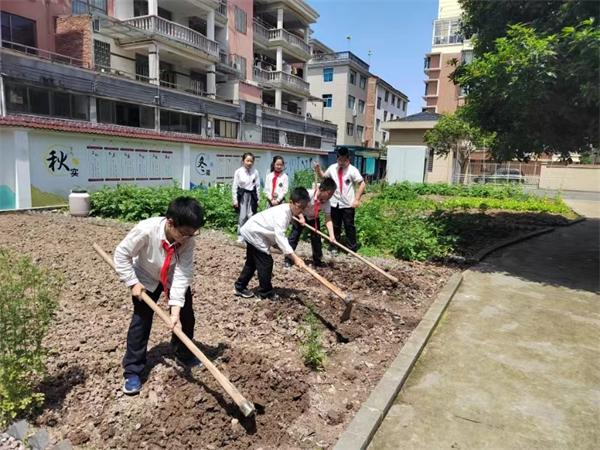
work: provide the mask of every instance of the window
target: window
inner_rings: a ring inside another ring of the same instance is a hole
[[[362,142],[363,136],[364,127],[359,125],[358,127],[357,125],[357,136]]]
[[[354,127],[353,123],[348,122],[347,125],[346,131],[348,136],[353,136]]]
[[[360,114],[364,113],[365,107],[365,102],[363,100],[359,100],[358,105],[358,110]]]
[[[384,119],[382,120],[387,121],[387,116],[388,112],[386,111],[384,111],[384,117],[383,115]]]
[[[287,143],[288,145],[296,147],[304,147],[304,135],[299,133],[296,133],[288,131],[287,133],[286,131]]]
[[[472,62],[473,60],[473,50],[463,50],[461,53],[461,63],[464,64],[468,64]]]
[[[323,71],[323,81],[325,82],[329,82],[333,81],[333,68],[324,68]]]
[[[107,14],[107,0],[73,0],[72,5],[72,13],[76,15],[80,15],[98,13]]]
[[[229,138],[233,139],[237,139],[238,135],[238,123],[236,122],[227,121],[219,119],[214,119],[214,136],[217,137]]]
[[[98,40],[94,40],[94,57],[95,65],[101,67],[106,67],[106,68],[110,67],[110,44]]]
[[[460,34],[460,22],[459,18],[452,18],[448,19],[434,20],[434,28],[433,45],[444,45],[462,43],[464,38]]]
[[[329,108],[333,107],[332,106],[332,94],[323,94],[322,99],[323,97],[323,101],[324,107]]]
[[[36,22],[29,19],[2,11],[0,16],[1,20],[1,37],[2,41],[11,42],[32,47],[36,47]],[[10,48],[10,45],[5,44],[3,45]]]
[[[256,124],[257,120],[257,104],[249,102],[245,102],[244,122],[249,123]]]
[[[89,120],[89,100],[87,96],[75,94],[43,88],[19,85],[8,82],[6,84],[6,92],[7,96],[6,101],[8,111],[14,113],[24,113],[46,115],[70,119],[85,120]]]
[[[382,99],[381,97],[377,97],[377,109],[381,109],[381,105]]]
[[[200,134],[201,130],[201,117],[199,116],[192,115],[179,112],[164,110],[160,110],[160,129],[163,131],[169,131],[187,133]]]
[[[385,131],[382,133],[383,141],[386,142],[387,140],[387,133]]]
[[[309,135],[306,135],[306,139],[305,144],[306,147],[315,148],[321,148],[321,137]]]
[[[385,91],[384,100],[387,103],[389,100],[389,91]]]
[[[406,109],[407,103],[408,102],[404,101],[402,103],[402,109],[405,113]]]
[[[352,110],[353,109],[354,109],[356,101],[355,97],[351,95],[349,95],[348,98],[348,108]]]
[[[350,69],[349,78],[349,82],[354,85],[356,84],[356,77],[357,73],[355,71],[351,70]]]
[[[133,104],[103,99],[97,99],[97,104],[98,122],[103,123],[109,123],[126,126],[145,128],[155,128],[155,123],[154,108]]]
[[[359,87],[364,90],[366,88],[366,84],[367,78],[361,75],[360,78],[359,83]]]
[[[265,143],[278,144],[280,143],[279,138],[279,130],[270,128],[263,127],[262,130],[262,142]]]
[[[235,27],[237,31],[246,34],[247,30],[247,17],[246,12],[237,6],[235,6]]]
[[[393,107],[394,105],[395,107],[395,103],[396,99],[395,95],[392,95],[391,103]]]
[[[379,131],[380,129],[380,125],[381,121],[380,119],[376,119],[376,130]]]

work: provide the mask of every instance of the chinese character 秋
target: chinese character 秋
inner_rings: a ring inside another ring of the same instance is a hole
[[[60,151],[60,156],[57,156],[55,150],[51,150],[49,154],[51,156],[45,160],[49,161],[48,168],[54,172],[63,168],[68,171],[72,170],[65,164],[67,158],[69,156],[62,151]],[[54,166],[58,163],[58,167]]]

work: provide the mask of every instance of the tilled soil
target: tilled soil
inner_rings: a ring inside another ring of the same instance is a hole
[[[183,370],[171,357],[168,331],[156,318],[149,346],[147,378],[140,396],[123,396],[121,363],[132,307],[128,291],[91,247],[94,241],[110,253],[131,226],[91,219],[76,219],[59,213],[0,214],[1,245],[63,275],[64,282],[59,309],[45,343],[50,349],[47,378],[40,388],[46,395],[45,407],[32,419],[36,425],[48,427],[53,442],[65,439],[82,448],[235,448],[331,448],[419,321],[440,288],[456,269],[428,263],[384,262],[400,282],[397,286],[361,263],[347,257],[337,257],[318,272],[355,297],[351,321],[339,323],[344,306],[309,275],[294,268],[284,270],[281,255],[275,255],[274,283],[280,297],[273,300],[240,299],[233,296],[233,284],[243,264],[245,250],[231,245],[230,239],[221,233],[205,230],[196,241],[194,292],[195,341],[244,396],[256,404],[259,413],[251,420],[245,419],[206,369]],[[327,359],[323,371],[314,372],[304,366],[300,349],[305,316],[311,304],[321,324]]]

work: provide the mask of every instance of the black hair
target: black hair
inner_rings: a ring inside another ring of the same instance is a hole
[[[337,186],[336,185],[335,181],[331,178],[327,177],[322,180],[319,186],[319,190],[324,191],[335,192]]]
[[[250,156],[254,162],[255,158],[255,157],[253,153],[247,152],[243,154],[241,159],[243,163],[248,156]]]
[[[199,229],[204,223],[204,212],[202,207],[197,200],[191,197],[186,197],[182,196],[171,201],[167,209],[166,216],[167,218],[172,220],[175,227],[187,227],[195,229]]]
[[[307,190],[303,187],[296,187],[292,192],[290,198],[293,203],[307,203],[310,201],[310,197]]]
[[[337,157],[349,157],[349,150],[347,147],[341,146],[342,147],[337,147],[336,151]]]
[[[271,172],[275,171],[274,170],[275,162],[276,164],[277,160],[281,160],[284,165],[285,163],[283,156],[277,155],[275,157],[274,155],[270,168]]]

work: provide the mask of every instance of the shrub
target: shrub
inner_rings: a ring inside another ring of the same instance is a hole
[[[304,318],[304,323],[302,329],[303,333],[301,350],[304,362],[307,366],[314,370],[322,370],[326,355],[322,343],[322,332],[315,314],[312,307],[309,307],[309,311]]]
[[[58,279],[45,271],[33,265],[29,259],[24,257],[19,258],[0,249],[0,429],[19,415],[28,413],[34,408],[42,404],[45,395],[35,391],[34,387],[45,372],[45,360],[46,352],[42,345],[42,341],[46,333],[57,304],[59,285]]]
[[[297,187],[303,187],[307,189],[312,188],[315,181],[315,171],[308,169],[303,170],[299,170],[294,173],[294,176],[290,187],[290,191]]]

